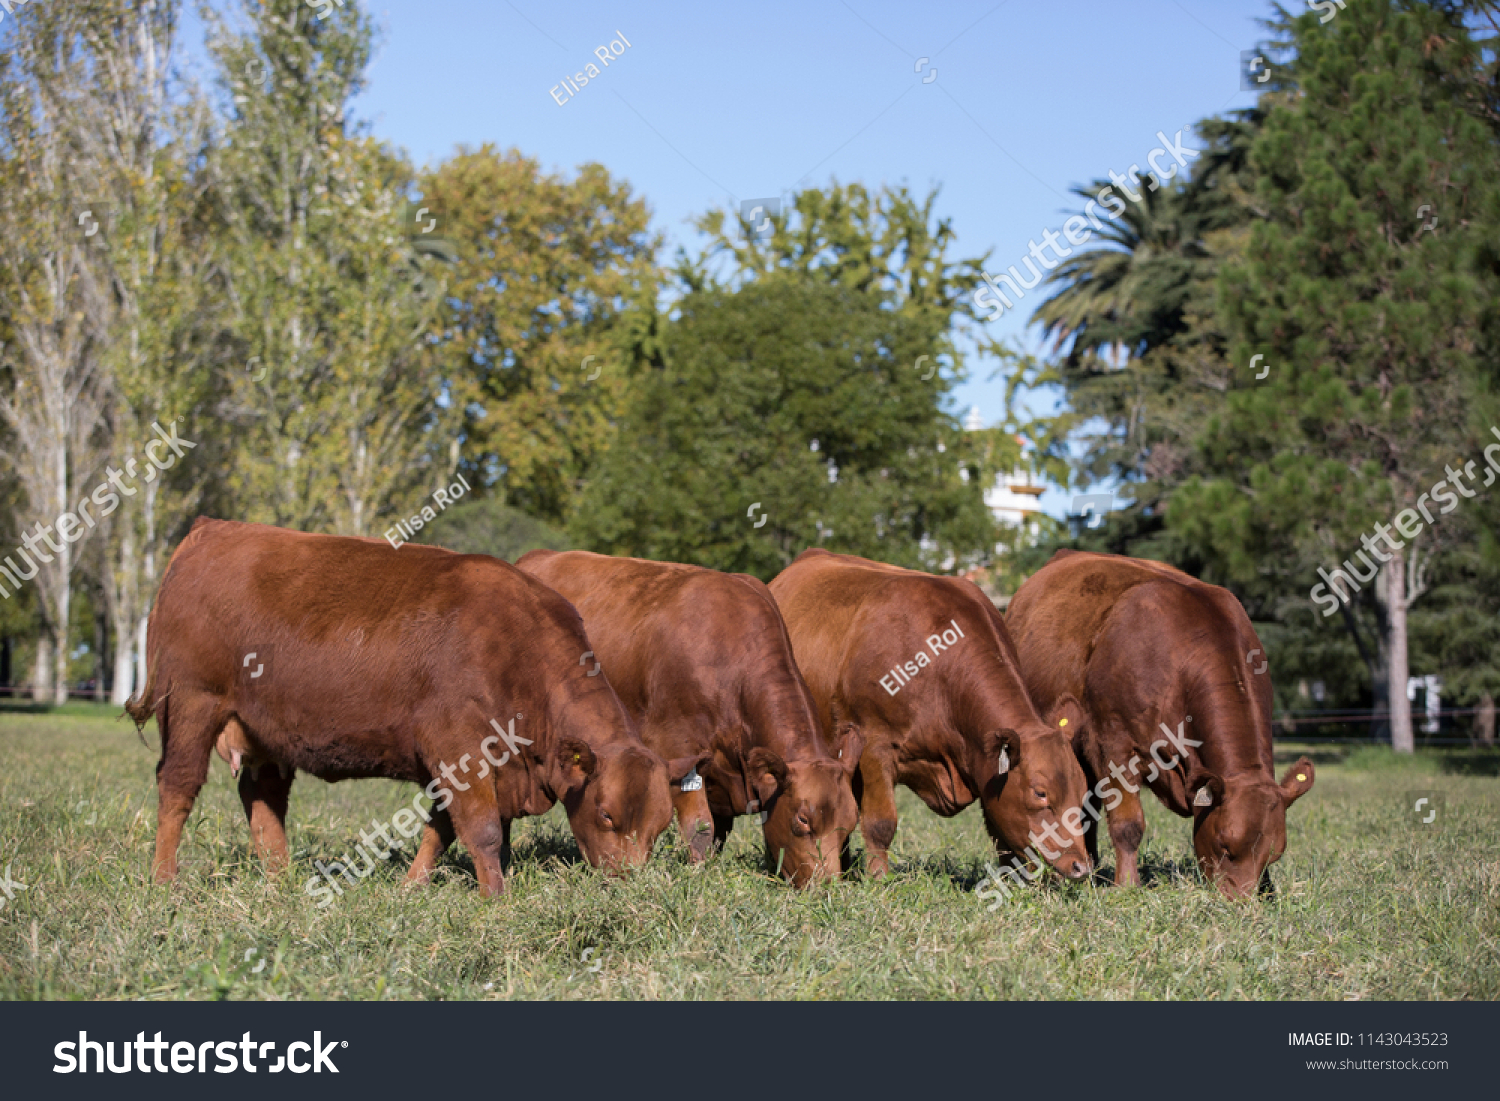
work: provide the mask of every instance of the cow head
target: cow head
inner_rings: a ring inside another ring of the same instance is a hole
[[[837,747],[840,756],[787,762],[770,750],[758,747],[747,753],[746,764],[752,797],[766,813],[763,830],[768,858],[777,864],[780,873],[800,888],[816,880],[835,879],[841,874],[840,854],[848,836],[858,826],[859,815],[850,780],[864,746],[864,736],[855,729],[845,731]]]
[[[1303,756],[1286,772],[1279,785],[1260,774],[1244,774],[1226,780],[1205,770],[1194,772],[1187,786],[1194,819],[1194,845],[1203,875],[1230,899],[1247,898],[1258,889],[1270,893],[1269,865],[1280,859],[1286,848],[1286,809],[1314,785],[1313,762]]]
[[[579,737],[567,736],[558,739],[546,763],[548,786],[567,812],[571,829],[583,855],[591,865],[616,874],[644,864],[662,832],[669,827],[674,809],[668,791],[668,766],[657,754],[636,741],[618,741],[595,750]]]
[[[1088,785],[1072,748],[1072,738],[1084,720],[1082,708],[1072,696],[1063,696],[1053,705],[1044,726],[996,730],[985,735],[984,775],[989,776],[981,797],[985,825],[999,851],[1020,854],[1029,850],[1068,879],[1086,878],[1092,868],[1083,839],[1083,802]]]

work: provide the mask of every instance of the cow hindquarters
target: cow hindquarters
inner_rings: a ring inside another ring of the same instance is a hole
[[[215,737],[219,703],[217,698],[203,693],[177,692],[163,702],[158,712],[162,752],[157,768],[158,796],[158,825],[152,875],[157,883],[165,883],[174,879],[178,871],[177,854],[183,828],[206,777]]]
[[[290,790],[295,774],[294,770],[274,764],[264,763],[246,767],[240,774],[238,785],[239,795],[249,822],[253,849],[270,873],[280,873],[287,868],[289,861],[288,845],[285,830],[285,822]]]

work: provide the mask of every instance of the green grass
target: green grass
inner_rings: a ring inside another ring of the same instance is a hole
[[[1201,882],[1191,857],[1189,824],[1149,802],[1143,890],[1051,882],[1015,895],[992,913],[973,893],[989,851],[976,807],[943,821],[903,790],[892,875],[882,883],[856,879],[801,892],[780,885],[763,868],[758,830],[741,818],[725,854],[692,868],[674,830],[642,873],[612,882],[582,863],[560,811],[518,823],[509,894],[495,902],[479,899],[469,858],[455,849],[429,889],[407,889],[399,856],[323,910],[303,890],[313,862],[351,850],[358,831],[409,802],[415,788],[378,780],[330,785],[302,776],[294,786],[289,824],[294,874],[269,880],[249,852],[247,829],[226,768],[217,759],[183,839],[181,879],[171,889],[153,886],[147,873],[155,826],[154,727],[147,727],[148,750],[112,709],[75,703],[61,713],[0,712],[0,869],[27,886],[0,913],[0,998],[294,999],[457,998],[711,998],[840,999],[1015,998],[1498,999],[1500,980],[1500,757],[1468,751],[1400,760],[1382,750],[1319,750],[1317,786],[1291,811],[1289,853],[1275,868],[1277,899],[1230,904]],[[1426,791],[1443,798],[1439,823],[1420,827],[1407,809],[1407,794]]]

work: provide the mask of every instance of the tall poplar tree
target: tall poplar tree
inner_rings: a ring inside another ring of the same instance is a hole
[[[383,517],[407,512],[430,490],[448,483],[456,413],[434,365],[432,342],[442,290],[441,261],[419,252],[407,222],[415,175],[400,157],[366,136],[348,116],[349,100],[361,89],[371,50],[371,22],[355,5],[319,11],[297,0],[244,0],[245,35],[215,21],[211,44],[231,107],[222,144],[209,163],[227,227],[226,262],[237,359],[228,373],[225,411],[238,436],[226,492],[238,517],[302,529],[362,535],[379,532]]]

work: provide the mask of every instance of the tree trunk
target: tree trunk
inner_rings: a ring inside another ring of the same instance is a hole
[[[1371,740],[1378,743],[1389,739],[1389,726],[1386,716],[1386,670],[1385,623],[1382,600],[1376,599],[1374,606],[1379,641],[1376,647],[1378,652],[1372,655],[1358,628],[1358,624],[1350,603],[1340,603],[1341,618],[1371,678],[1373,713],[1369,730]]]
[[[1409,668],[1407,636],[1407,608],[1405,560],[1399,550],[1381,570],[1386,588],[1387,642],[1387,691],[1389,699],[1392,747],[1395,752],[1409,754],[1414,752],[1414,739],[1411,708],[1407,695]]]
[[[94,688],[93,695],[95,700],[102,703],[106,697],[106,676],[107,622],[102,599],[95,599],[93,652],[94,664]]]
[[[136,633],[136,668],[138,672],[138,694],[144,691],[147,681],[147,655],[146,651],[148,634],[149,615],[144,613],[139,617]]]
[[[56,672],[53,687],[53,703],[58,707],[68,702],[69,642],[68,622],[71,611],[71,578],[67,571],[71,565],[70,547],[65,543],[63,551],[58,557],[63,566],[59,571],[60,576],[57,612],[60,626],[57,630],[54,654]]]
[[[133,696],[135,687],[134,664],[135,635],[139,592],[138,578],[139,566],[134,535],[134,518],[128,502],[114,522],[118,525],[119,539],[117,547],[110,548],[117,556],[107,573],[105,591],[114,630],[114,671],[110,701],[117,706],[123,706]]]
[[[1476,719],[1477,732],[1480,742],[1487,747],[1493,747],[1495,743],[1496,709],[1494,697],[1490,692],[1486,691],[1481,694],[1477,710]]]
[[[110,701],[117,706],[122,706],[134,695],[134,634],[128,621],[116,622],[114,638],[114,670]]]
[[[44,703],[52,698],[52,679],[54,668],[52,656],[52,640],[45,627],[38,638],[32,680],[32,697],[35,702]]]

